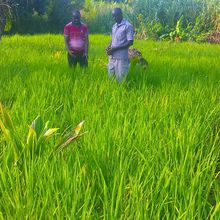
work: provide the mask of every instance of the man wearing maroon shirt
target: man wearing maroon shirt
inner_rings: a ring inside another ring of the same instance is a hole
[[[88,34],[88,28],[86,24],[82,23],[80,19],[81,15],[79,11],[77,10],[72,12],[72,16],[73,14],[73,18],[71,22],[65,25],[64,29],[64,33],[65,45],[68,52],[68,62],[70,67],[76,67],[77,63],[79,63],[80,67],[87,67],[88,65],[88,49],[89,45]]]

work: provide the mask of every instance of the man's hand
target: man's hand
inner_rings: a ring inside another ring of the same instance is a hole
[[[84,56],[88,62],[88,53],[85,53]]]
[[[122,45],[121,46],[113,47],[110,46],[106,48],[106,52],[108,55],[112,55],[112,53],[118,50],[125,49],[129,48],[132,44],[133,46],[133,40],[131,40]]]
[[[109,47],[106,48],[106,52],[108,55],[112,55],[113,52],[117,50],[117,48]]]
[[[70,50],[68,50],[68,52],[70,56],[74,56],[73,52]]]
[[[106,51],[107,55],[111,55],[112,54],[110,45],[109,47],[106,48]]]

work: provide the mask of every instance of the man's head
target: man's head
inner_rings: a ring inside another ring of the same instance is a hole
[[[72,17],[73,15],[72,20],[73,24],[76,25],[80,25],[80,20],[81,16],[80,11],[76,10],[72,12]]]
[[[123,18],[122,12],[121,8],[117,8],[113,9],[112,13],[112,17],[113,17],[116,23],[120,24]]]

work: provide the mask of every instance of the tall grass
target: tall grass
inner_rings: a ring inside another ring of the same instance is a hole
[[[62,35],[40,35],[36,36],[21,36],[5,37],[0,47],[0,100],[12,117],[16,131],[22,141],[26,140],[29,125],[37,115],[41,115],[43,122],[51,120],[51,127],[58,127],[63,130],[85,120],[83,131],[88,131],[79,141],[69,146],[63,151],[50,157],[49,153],[56,143],[53,138],[43,146],[44,151],[35,160],[25,156],[23,163],[24,169],[14,166],[10,156],[13,144],[6,141],[2,133],[0,133],[0,219],[124,219],[219,219],[220,196],[218,174],[220,109],[219,95],[220,83],[220,46],[190,43],[172,44],[166,42],[136,41],[134,46],[142,51],[143,55],[149,62],[149,68],[145,71],[132,66],[126,83],[119,84],[108,79],[106,71],[107,58],[103,52],[110,38],[100,35],[90,36],[89,68],[85,70],[68,68]]]

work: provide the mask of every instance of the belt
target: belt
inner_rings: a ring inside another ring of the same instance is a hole
[[[110,54],[110,58],[114,60],[123,60],[128,61],[130,59],[128,58],[118,58],[114,57],[111,55]]]

